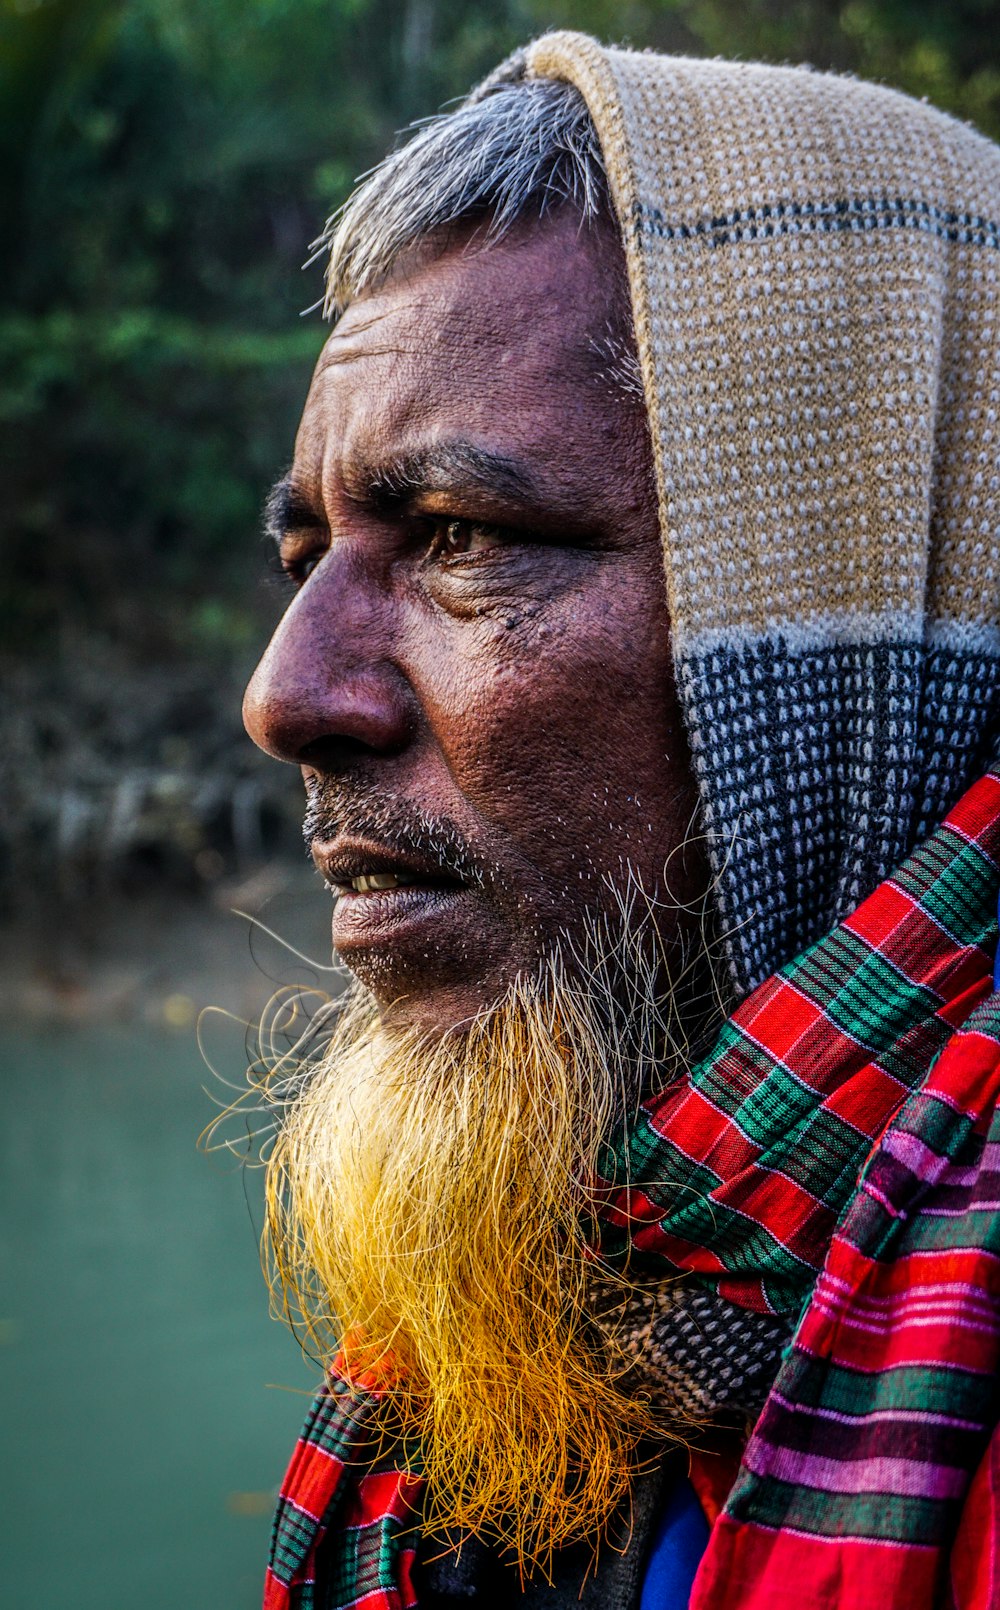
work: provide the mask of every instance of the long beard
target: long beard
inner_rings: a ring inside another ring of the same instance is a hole
[[[423,1522],[428,1530],[478,1534],[510,1547],[527,1572],[571,1540],[598,1540],[641,1464],[643,1439],[663,1432],[662,1417],[623,1383],[627,1360],[606,1323],[598,1332],[588,1316],[588,1258],[584,1246],[585,1204],[601,1147],[647,1081],[662,1027],[655,1011],[637,1012],[635,991],[624,1019],[591,967],[582,987],[555,960],[536,981],[516,983],[504,1001],[463,1029],[438,1038],[383,1028],[366,996],[355,995],[318,1064],[285,1113],[267,1166],[267,1238],[289,1317],[304,1325],[324,1358],[338,1349],[348,1376],[375,1374],[392,1383],[379,1405],[384,1435],[418,1443],[428,1494]]]

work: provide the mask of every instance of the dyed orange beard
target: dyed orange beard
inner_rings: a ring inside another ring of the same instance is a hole
[[[622,1360],[607,1335],[599,1342],[587,1322],[586,1263],[579,1224],[582,1189],[624,1098],[612,1043],[595,1026],[585,995],[566,987],[556,966],[541,986],[516,985],[506,1000],[463,1031],[437,1040],[382,1028],[368,999],[356,998],[306,1086],[286,1113],[267,1168],[268,1233],[273,1260],[292,1316],[302,1322],[323,1356],[329,1358],[346,1335],[346,1371],[359,1374],[380,1360],[396,1382],[383,1400],[384,1426],[418,1440],[429,1489],[424,1527],[486,1535],[510,1547],[527,1570],[573,1539],[598,1540],[638,1467],[640,1441],[655,1427],[651,1410],[619,1388]]]

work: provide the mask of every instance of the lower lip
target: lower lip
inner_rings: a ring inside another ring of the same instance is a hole
[[[415,886],[405,886],[363,893],[348,890],[339,895],[334,906],[332,930],[333,947],[348,960],[352,952],[400,946],[412,938],[432,939],[434,928],[445,925],[456,915],[456,908],[469,891],[459,888],[439,888]]]

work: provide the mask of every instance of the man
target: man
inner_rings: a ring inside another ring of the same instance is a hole
[[[304,769],[307,842],[334,895],[333,945],[357,982],[321,1054],[274,1084],[282,1115],[269,1168],[269,1234],[290,1307],[332,1364],[283,1486],[267,1587],[268,1606],[543,1605],[774,1607],[984,1605],[998,1576],[994,1373],[1000,1350],[996,1095],[1000,1065],[1000,1007],[990,992],[1000,841],[1000,784],[990,771],[998,701],[1000,154],[971,131],[886,90],[812,73],[636,56],[556,33],[511,60],[461,110],[423,130],[364,184],[332,229],[329,308],[336,320],[307,401],[291,470],[270,503],[282,564],[297,591],[247,692],[246,721],[258,744]]]

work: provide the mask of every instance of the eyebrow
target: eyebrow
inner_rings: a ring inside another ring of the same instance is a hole
[[[282,538],[293,531],[322,528],[325,524],[324,519],[289,474],[278,480],[268,494],[264,504],[263,525],[266,536],[280,546]]]
[[[358,476],[359,488],[377,508],[392,509],[423,493],[474,489],[524,500],[538,497],[537,483],[526,466],[510,456],[492,451],[464,439],[435,443],[362,470]]]
[[[351,472],[351,495],[382,512],[395,512],[423,493],[476,490],[525,502],[540,503],[541,497],[537,481],[525,465],[513,458],[462,439],[435,443],[376,464],[362,466]],[[289,532],[325,528],[326,520],[289,474],[277,482],[265,500],[264,525],[266,535],[279,544]]]

